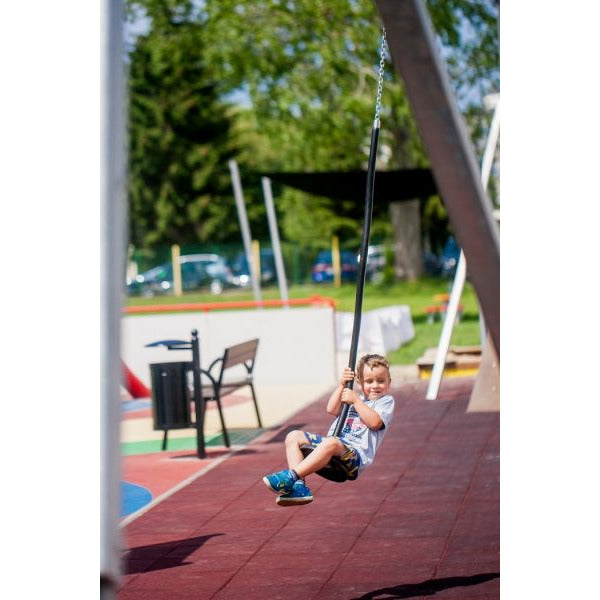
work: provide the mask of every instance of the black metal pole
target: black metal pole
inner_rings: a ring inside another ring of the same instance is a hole
[[[373,122],[366,186],[364,216],[360,254],[360,259],[357,280],[353,328],[348,365],[351,369],[355,370],[360,329],[364,286],[366,278],[366,269],[373,204],[377,149],[380,126],[379,118]],[[333,435],[339,438],[345,424],[349,408],[348,404],[343,403],[337,424]],[[353,382],[349,381],[345,387],[353,389]]]
[[[202,393],[200,357],[198,333],[195,328],[192,332],[192,337],[191,344],[192,348],[193,364],[194,400],[196,416],[197,442],[197,453],[199,458],[205,458],[206,454],[205,450],[204,431],[204,421],[205,405]]]

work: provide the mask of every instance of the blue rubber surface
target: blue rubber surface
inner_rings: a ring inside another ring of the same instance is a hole
[[[121,518],[125,517],[135,512],[147,504],[152,500],[152,495],[149,490],[141,486],[127,482],[121,481]]]
[[[121,404],[121,412],[129,412],[147,408],[150,408],[152,405],[151,401],[146,399],[136,399],[132,400],[124,401]]]

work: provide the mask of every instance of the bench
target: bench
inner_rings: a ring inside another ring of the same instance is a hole
[[[437,304],[439,305],[426,306],[424,310],[427,315],[427,322],[431,324],[438,316],[441,320],[441,315],[447,311],[448,305],[446,304]],[[457,318],[460,322],[462,315],[463,309],[463,305],[459,304],[457,308]]]
[[[248,341],[225,348],[223,355],[214,360],[207,370],[201,369],[201,374],[208,378],[210,383],[202,385],[202,394],[205,402],[213,401],[217,402],[225,445],[230,448],[230,442],[222,411],[221,397],[246,386],[250,387],[258,423],[258,427],[262,429],[262,424],[253,383],[253,371],[259,339],[253,339]],[[246,373],[241,376],[227,377],[227,370],[240,365],[245,366]]]
[[[225,348],[223,354],[212,362],[208,369],[200,369],[202,381],[202,397],[205,404],[211,401],[216,402],[219,414],[225,446],[230,447],[230,439],[225,423],[221,401],[222,397],[246,386],[250,387],[256,413],[259,428],[263,428],[253,382],[253,372],[259,339],[253,339],[248,341]],[[187,377],[186,394],[188,402],[193,402],[195,394],[192,375],[194,366],[193,362],[180,363]],[[231,369],[243,365],[246,373],[231,375]],[[162,450],[166,450],[168,433],[168,426],[164,431]],[[195,426],[190,417],[190,412],[183,425]],[[181,428],[181,424],[171,428]]]

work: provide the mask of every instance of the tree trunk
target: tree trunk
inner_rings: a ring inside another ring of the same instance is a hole
[[[396,279],[414,279],[420,276],[423,271],[422,249],[420,219],[420,204],[419,199],[390,203],[390,217],[394,232],[394,262]]]

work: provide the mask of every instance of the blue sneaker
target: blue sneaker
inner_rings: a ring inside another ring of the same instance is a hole
[[[295,479],[289,470],[283,470],[263,477],[263,482],[274,492],[278,494],[287,493],[291,492],[293,488]]]
[[[313,498],[311,490],[305,485],[303,481],[296,481],[291,492],[281,495],[276,499],[276,503],[280,506],[290,506],[303,505],[312,502]]]

